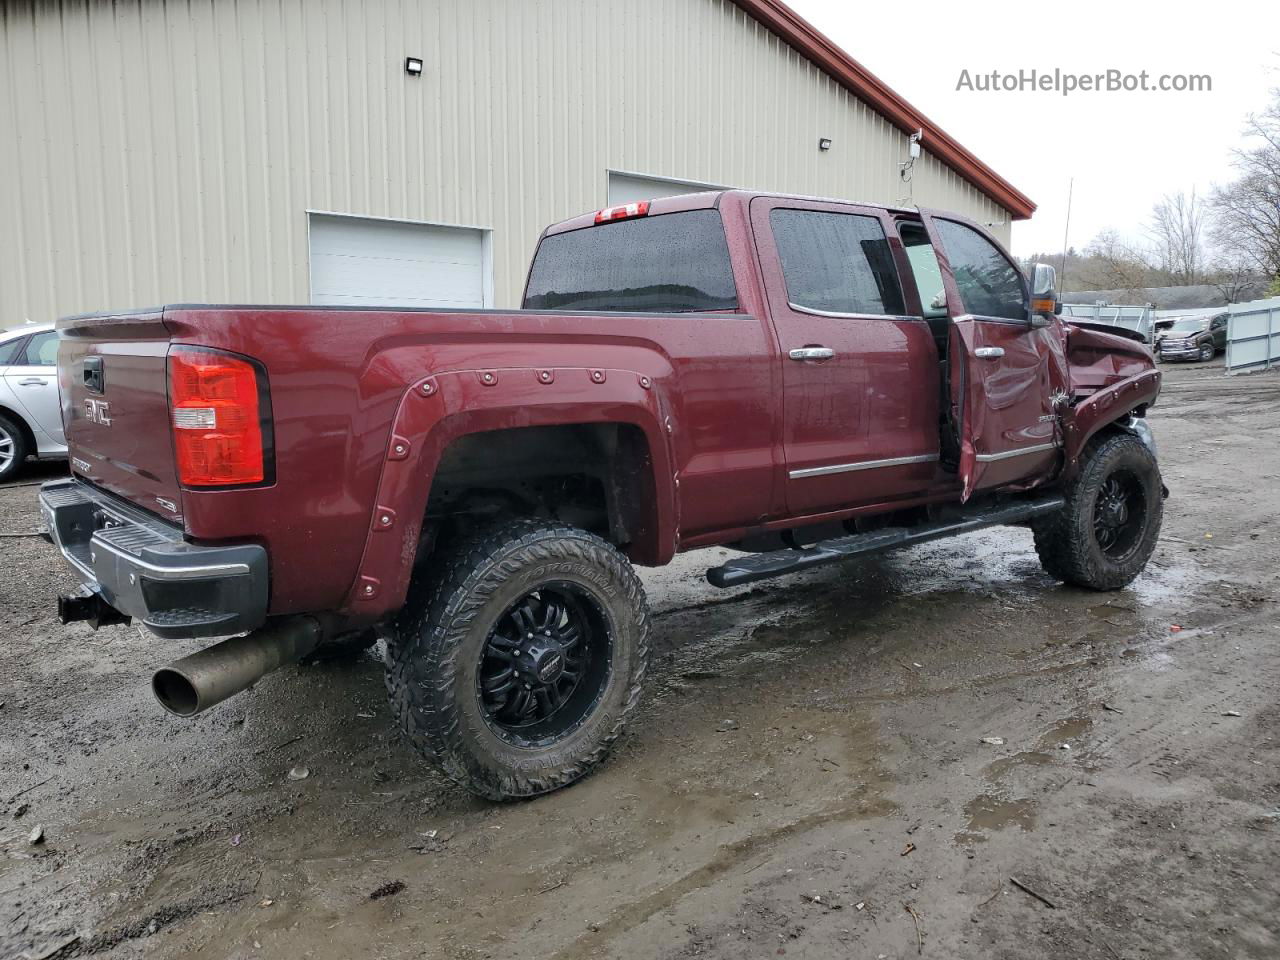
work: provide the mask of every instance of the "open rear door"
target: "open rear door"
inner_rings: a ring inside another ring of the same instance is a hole
[[[1059,323],[1033,324],[1029,288],[1024,275],[993,237],[977,224],[953,214],[921,210],[921,216],[935,250],[942,273],[950,320],[949,347],[949,397],[959,453],[958,471],[965,501],[982,489],[1033,483],[1055,468],[1060,457],[1061,433],[1056,407],[1065,400],[1067,382],[1065,354]]]

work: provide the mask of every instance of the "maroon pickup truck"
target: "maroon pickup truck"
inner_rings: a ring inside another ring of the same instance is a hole
[[[553,225],[540,237],[520,311],[256,306],[182,305],[61,320],[59,372],[73,478],[44,485],[39,499],[51,536],[85,585],[59,602],[63,620],[138,620],[160,638],[231,637],[155,672],[152,689],[169,711],[189,716],[247,687],[279,664],[386,642],[389,699],[406,737],[451,777],[487,798],[529,797],[576,781],[602,759],[638,700],[650,647],[647,600],[631,565],[664,565],[678,552],[723,545],[741,552],[707,574],[721,588],[997,524],[1030,524],[1045,570],[1060,581],[1103,591],[1125,586],[1143,569],[1157,541],[1164,493],[1145,411],[1158,397],[1161,378],[1141,344],[1057,318],[1051,267],[1039,266],[1029,279],[982,227],[952,214],[731,191],[626,204]]]

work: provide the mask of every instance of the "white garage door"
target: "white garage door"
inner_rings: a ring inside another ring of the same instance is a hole
[[[311,301],[316,304],[463,308],[488,306],[485,231],[475,229],[312,213],[310,217],[310,259]]]
[[[608,192],[607,205],[614,206],[644,200],[722,189],[714,185],[663,178],[649,177],[614,172],[610,171],[608,177]]]

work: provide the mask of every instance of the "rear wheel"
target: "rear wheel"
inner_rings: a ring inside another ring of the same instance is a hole
[[[1032,521],[1036,548],[1044,569],[1054,578],[1079,586],[1097,590],[1116,590],[1128,584],[1143,570],[1156,546],[1161,522],[1163,503],[1162,485],[1155,455],[1141,440],[1131,434],[1115,432],[1091,440],[1083,456],[1080,471],[1065,487],[1066,503],[1062,511]]]
[[[7,416],[0,414],[0,482],[14,478],[22,468],[29,451],[26,435],[19,425]]]
[[[407,738],[449,777],[479,795],[494,799],[529,797],[565,786],[584,776],[606,755],[638,700],[649,653],[648,609],[642,586],[626,559],[604,540],[571,526],[518,520],[456,546],[417,576],[388,647],[387,684],[393,709]]]

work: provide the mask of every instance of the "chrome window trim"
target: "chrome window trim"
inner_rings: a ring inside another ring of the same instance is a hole
[[[788,300],[788,307],[793,311],[809,315],[838,319],[906,320],[917,321],[923,318],[906,315],[837,312],[827,311],[801,305]]]

